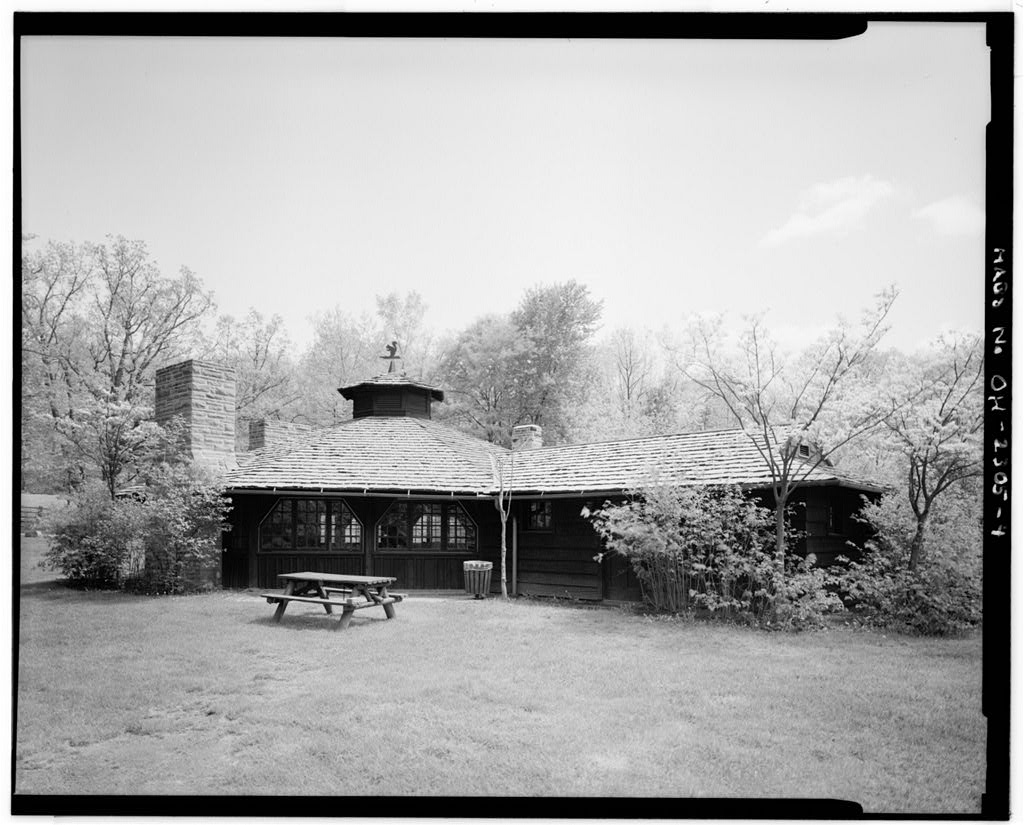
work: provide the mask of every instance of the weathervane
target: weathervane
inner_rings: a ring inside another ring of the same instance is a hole
[[[389,355],[379,356],[381,358],[389,361],[388,374],[394,372],[395,362],[397,360],[402,360],[401,357],[397,355],[398,345],[397,341],[392,341],[386,348]]]

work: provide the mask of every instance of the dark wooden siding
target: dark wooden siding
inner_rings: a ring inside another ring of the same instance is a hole
[[[399,590],[432,589],[460,589],[464,587],[463,562],[469,560],[490,560],[494,566],[490,591],[500,593],[500,521],[491,500],[472,500],[460,502],[477,525],[478,549],[466,553],[375,550],[375,524],[395,498],[345,497],[346,502],[363,525],[363,552],[328,553],[307,550],[285,551],[259,551],[259,524],[280,497],[275,494],[243,494],[234,496],[233,509],[230,518],[234,528],[227,535],[222,571],[224,586],[234,588],[254,587],[275,588],[279,586],[277,574],[307,570],[337,573],[383,575],[395,576]],[[507,563],[511,592],[511,535]]]
[[[304,571],[310,571],[339,574],[350,574],[361,575],[365,573],[363,556],[356,554],[332,554],[311,552],[293,553],[274,552],[258,554],[258,578],[261,587],[278,587],[277,574]]]
[[[602,567],[594,558],[602,549],[600,538],[580,513],[585,501],[576,499],[551,499],[552,511],[551,530],[533,531],[523,529],[525,510],[518,514],[520,529],[518,539],[518,592],[523,595],[556,596],[589,600],[601,600],[604,594]]]
[[[798,548],[799,552],[815,555],[818,565],[830,565],[840,554],[854,559],[859,553],[849,542],[859,545],[868,537],[868,529],[855,517],[863,505],[862,493],[847,488],[833,487],[811,487],[797,491],[798,500],[804,503],[802,520],[794,518],[794,526],[805,531],[806,535]],[[835,524],[829,525],[829,508],[836,510]]]

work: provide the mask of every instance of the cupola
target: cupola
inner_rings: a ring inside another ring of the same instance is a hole
[[[387,347],[389,354],[380,357],[390,362],[388,372],[358,383],[339,388],[338,392],[346,399],[353,401],[353,419],[371,416],[408,417],[431,419],[431,401],[443,401],[444,395],[442,390],[411,379],[404,373],[394,372],[395,360],[401,360],[397,354],[397,344],[393,342]]]

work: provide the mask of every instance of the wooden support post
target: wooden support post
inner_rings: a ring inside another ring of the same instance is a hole
[[[324,584],[321,580],[316,583],[316,590],[320,598],[325,599],[329,599],[329,596],[325,589]],[[327,614],[332,614],[332,606],[328,604],[324,604],[323,606]]]
[[[349,603],[343,606],[343,610],[341,618],[335,630],[345,630],[349,625],[355,612],[355,608]]]

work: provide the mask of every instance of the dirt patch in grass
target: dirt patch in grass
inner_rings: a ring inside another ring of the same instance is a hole
[[[52,586],[22,590],[15,789],[18,793],[665,796],[825,797],[855,800],[871,811],[977,813],[984,781],[984,720],[981,714],[981,639],[923,640],[844,630],[788,635],[696,623],[656,621],[626,611],[579,609],[536,601],[408,598],[390,623],[377,609],[360,611],[347,632],[333,632],[333,619],[312,606],[292,605],[280,626],[271,621],[272,608],[250,591],[158,598],[74,591]]]

